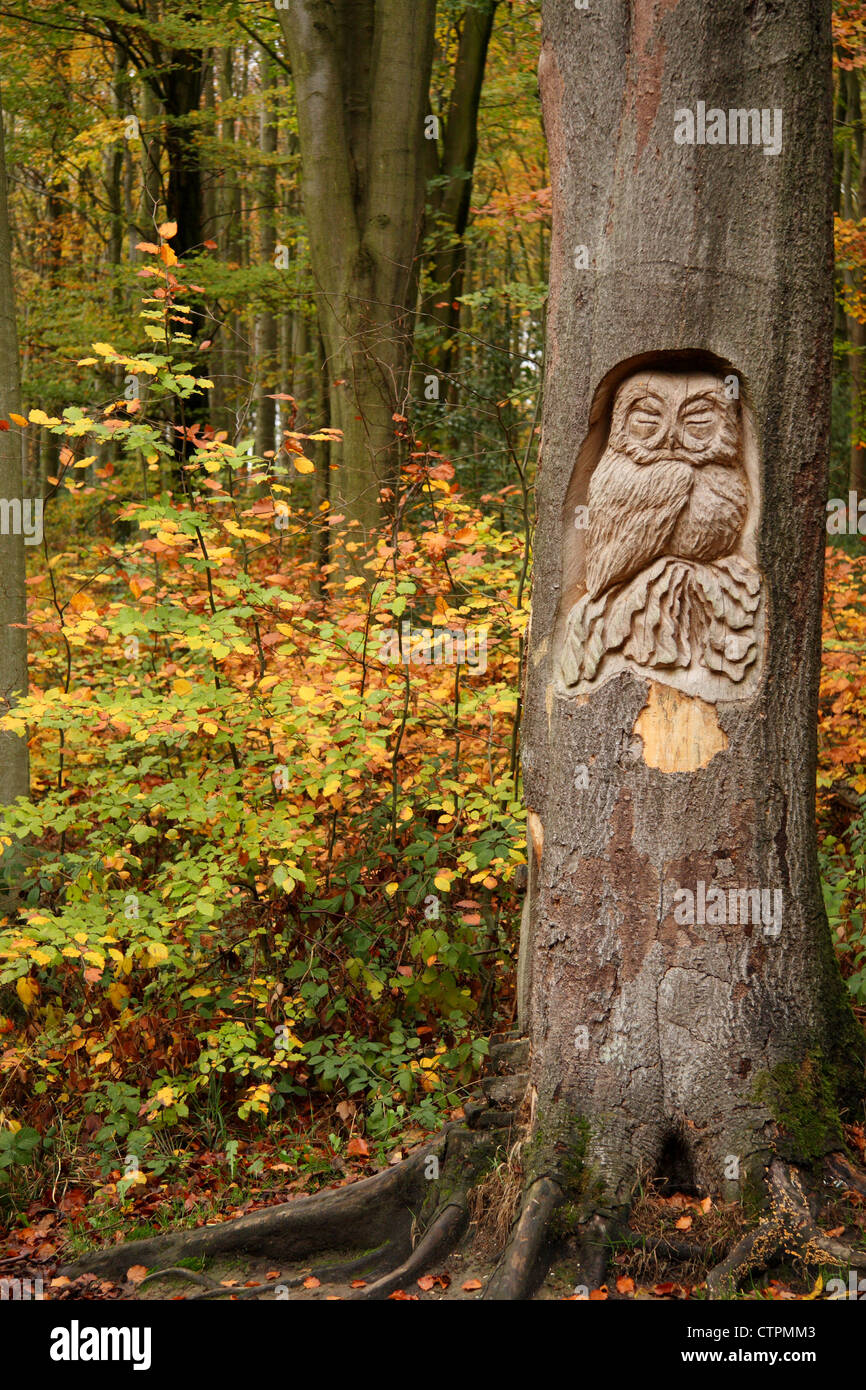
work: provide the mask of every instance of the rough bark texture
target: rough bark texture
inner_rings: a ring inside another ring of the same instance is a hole
[[[443,341],[428,349],[429,362],[445,377],[445,395],[453,396],[452,383],[448,380],[456,370],[459,350],[458,335],[466,262],[465,232],[467,228],[478,139],[478,114],[488,51],[498,0],[481,0],[468,6],[463,16],[451,94],[440,155],[435,142],[427,141],[430,162],[429,177],[434,181],[428,201],[433,241],[430,258],[430,275],[433,285],[422,307],[422,317],[443,329]]]
[[[393,482],[398,461],[393,414],[403,412],[413,340],[424,188],[424,118],[427,110],[435,12],[432,0],[319,0],[298,0],[278,13],[290,53],[298,110],[305,210],[331,389],[332,424],[344,433],[334,459],[338,467],[335,507],[366,530],[380,520],[380,487]]]
[[[10,534],[0,535],[0,712],[5,712],[18,694],[28,690],[24,535],[13,533],[10,527]],[[14,290],[11,260],[12,248],[8,214],[7,189],[2,103],[0,103],[0,418],[8,422],[10,413],[20,411],[19,359]],[[20,796],[29,796],[29,759],[26,739],[6,732],[0,734],[0,807]],[[23,501],[21,434],[13,427],[0,433],[0,499]]]
[[[832,326],[830,0],[794,0],[785,7],[744,5],[740,0],[614,0],[581,12],[568,0],[545,0],[540,80],[552,171],[554,219],[544,419],[523,756],[530,825],[530,892],[521,957],[522,1019],[531,1031],[536,1136],[533,1171],[591,1196],[594,1206],[626,1202],[640,1170],[719,1191],[738,1169],[741,1180],[764,1164],[786,1105],[819,1111],[821,1095],[839,1095],[842,1075],[863,1081],[858,1038],[834,961],[817,874],[814,793]],[[717,701],[720,732],[703,767],[665,772],[634,726],[652,696],[653,681],[624,670],[591,693],[570,697],[557,686],[557,641],[569,587],[582,581],[573,513],[587,479],[573,481],[578,448],[587,435],[597,389],[624,363],[674,365],[679,354],[736,373],[756,426],[761,498],[756,550],[768,606],[761,680],[748,698]],[[784,913],[777,936],[756,925],[678,925],[673,894],[702,880],[708,887],[781,889]],[[675,144],[675,109],[705,107],[783,109],[783,142],[776,156],[755,145]],[[810,1128],[786,1115],[791,1157],[801,1161],[832,1145],[833,1119],[819,1115]]]
[[[273,263],[276,239],[276,175],[277,129],[272,106],[272,94],[274,85],[273,65],[263,50],[260,57],[262,76],[262,106],[260,120],[260,146],[264,160],[260,179],[259,240],[259,256],[262,264]],[[256,427],[254,451],[259,457],[275,449],[276,411],[273,397],[277,370],[277,319],[272,309],[268,307],[259,311],[256,320],[255,341],[256,403]]]

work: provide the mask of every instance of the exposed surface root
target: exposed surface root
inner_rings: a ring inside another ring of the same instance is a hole
[[[147,1283],[159,1278],[179,1278],[198,1285],[208,1290],[212,1290],[218,1287],[214,1282],[203,1275],[183,1267],[170,1267],[159,1271],[152,1272],[139,1281],[138,1287],[143,1288]]]
[[[596,1214],[578,1228],[580,1252],[577,1276],[577,1282],[591,1289],[600,1287],[604,1281],[610,1257],[611,1245],[615,1223],[612,1218]]]
[[[449,1131],[445,1130],[434,1142],[416,1151],[401,1163],[374,1176],[337,1189],[298,1199],[210,1226],[174,1232],[93,1252],[64,1271],[72,1277],[88,1271],[107,1277],[122,1277],[131,1265],[143,1264],[153,1271],[162,1265],[177,1267],[181,1259],[198,1256],[210,1257],[229,1254],[253,1254],[286,1262],[296,1261],[330,1249],[368,1250],[389,1247],[389,1255],[403,1259],[411,1248],[410,1235],[414,1211],[420,1210],[426,1192],[425,1165],[428,1159],[442,1155]]]
[[[550,1216],[562,1197],[562,1189],[552,1178],[544,1177],[536,1180],[526,1191],[519,1217],[508,1245],[484,1293],[484,1299],[508,1301],[522,1300],[530,1297],[535,1285],[544,1272],[542,1258]]]
[[[845,1154],[838,1152],[829,1155],[825,1162],[825,1171],[829,1179],[835,1183],[866,1197],[866,1173],[854,1167]]]
[[[376,1300],[386,1298],[395,1290],[406,1285],[428,1271],[433,1262],[445,1257],[455,1246],[466,1226],[468,1215],[465,1200],[448,1204],[439,1211],[428,1229],[408,1258],[377,1281],[352,1295],[355,1300]]]
[[[841,1267],[866,1268],[866,1251],[852,1248],[826,1235],[815,1223],[799,1172],[776,1158],[770,1164],[768,1184],[771,1207],[769,1214],[737,1244],[727,1258],[710,1271],[706,1284],[712,1298],[732,1295],[750,1272],[766,1269],[776,1259],[783,1256],[792,1256],[807,1265],[830,1264]]]

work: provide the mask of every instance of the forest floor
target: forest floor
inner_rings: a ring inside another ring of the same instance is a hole
[[[34,1204],[30,1225],[10,1231],[0,1247],[0,1279],[42,1279],[42,1297],[52,1300],[160,1300],[243,1299],[328,1301],[361,1299],[370,1280],[334,1272],[320,1279],[313,1271],[355,1260],[359,1252],[320,1251],[313,1260],[289,1262],[250,1256],[227,1255],[183,1260],[167,1274],[132,1264],[121,1281],[84,1273],[72,1278],[61,1272],[70,1259],[97,1243],[98,1232],[85,1206],[67,1202],[55,1208]],[[650,1187],[635,1201],[626,1237],[613,1246],[606,1281],[595,1289],[580,1285],[575,1252],[566,1240],[553,1248],[548,1272],[534,1294],[536,1300],[570,1301],[633,1300],[672,1301],[706,1299],[706,1274],[738,1240],[750,1223],[741,1206],[682,1193],[666,1195]],[[457,1250],[432,1262],[429,1270],[388,1295],[394,1301],[480,1300],[498,1260],[488,1213],[472,1223]],[[840,1274],[835,1269],[811,1270],[792,1262],[753,1277],[737,1296],[742,1299],[797,1300],[844,1296],[828,1281]],[[866,1243],[866,1198],[858,1192],[826,1186],[814,1204],[817,1221],[826,1232],[862,1248]],[[123,1238],[167,1228],[172,1198],[166,1191],[162,1213],[150,1197],[151,1221],[144,1227],[128,1218],[123,1222]],[[226,1216],[228,1220],[274,1203],[253,1200]],[[202,1225],[201,1216],[189,1224]]]

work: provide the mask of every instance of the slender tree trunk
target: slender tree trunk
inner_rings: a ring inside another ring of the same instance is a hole
[[[432,58],[435,0],[323,0],[297,0],[278,14],[289,48],[296,93],[302,159],[304,208],[325,344],[333,426],[342,430],[344,440],[335,453],[338,510],[365,533],[380,522],[380,489],[394,483],[400,460],[393,416],[403,412],[408,384],[416,305],[424,188],[424,129]]]
[[[1,528],[9,534],[0,534],[0,710],[8,711],[18,695],[28,690],[25,569],[25,539],[21,526],[10,525]],[[10,413],[20,411],[19,360],[9,222],[2,101],[0,97],[0,417],[8,425]],[[29,758],[26,738],[7,732],[0,732],[0,805],[6,805],[18,797],[29,795]],[[13,426],[0,431],[0,499],[23,506],[22,454],[20,432]]]
[[[435,180],[430,197],[431,232],[433,243],[429,273],[432,284],[421,309],[426,321],[440,325],[442,340],[428,355],[431,363],[441,372],[445,382],[443,396],[454,395],[448,384],[456,369],[459,355],[460,297],[463,293],[466,255],[464,238],[468,222],[474,169],[478,140],[478,113],[489,46],[498,0],[485,0],[467,7],[463,18],[452,89],[442,143],[441,157],[433,159]],[[428,142],[429,148],[436,154],[436,144]]]
[[[851,348],[849,357],[851,392],[851,442],[849,466],[849,487],[862,496],[866,495],[866,450],[860,442],[866,432],[866,423],[863,418],[863,355],[866,348],[866,326],[860,316],[852,315],[847,318],[847,330]],[[848,118],[852,126],[853,152],[856,159],[856,199],[853,166],[855,159],[849,160],[849,176],[852,186],[846,192],[852,218],[859,220],[866,216],[866,162],[863,149],[864,141],[863,118],[859,69],[846,73],[849,96]],[[864,284],[862,271],[852,273],[851,290],[862,292]]]
[[[273,161],[277,150],[277,127],[272,102],[274,83],[273,65],[266,54],[262,53],[260,58],[262,71],[262,107],[260,119],[260,146],[264,160],[260,182],[259,237],[259,255],[262,265],[273,265],[276,235],[276,165]],[[267,307],[259,311],[256,319],[255,336],[256,422],[255,453],[260,456],[275,449],[275,403],[273,399],[277,362],[277,319],[272,309]]]
[[[522,1010],[532,1043],[531,1081],[536,1133],[533,1166],[597,1208],[627,1200],[641,1171],[733,1195],[778,1144],[801,1162],[839,1142],[838,1123],[820,1097],[841,1097],[852,1075],[862,1091],[862,1046],[834,960],[817,873],[814,795],[832,329],[830,4],[800,0],[751,23],[738,1],[614,0],[584,16],[567,0],[544,0],[540,77],[554,198],[547,365],[523,766],[530,825],[530,894],[521,959]],[[774,155],[751,143],[699,144],[699,101],[709,108],[781,110],[783,144]],[[735,574],[739,601],[713,619],[697,593]],[[666,530],[653,509],[654,487],[670,485],[686,530]],[[669,580],[699,606],[669,608],[662,591]],[[797,1095],[817,1115],[811,1127],[796,1123]],[[763,917],[739,889],[767,891]],[[675,112],[690,109],[695,143],[675,143],[689,128]]]

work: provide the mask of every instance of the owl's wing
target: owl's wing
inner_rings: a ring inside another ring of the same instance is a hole
[[[586,574],[587,588],[591,597],[597,597],[615,584],[626,580],[665,553],[678,517],[687,503],[693,481],[693,472],[688,464],[670,461],[640,465],[620,453],[608,451],[597,466],[590,483],[588,498],[589,515]]]

